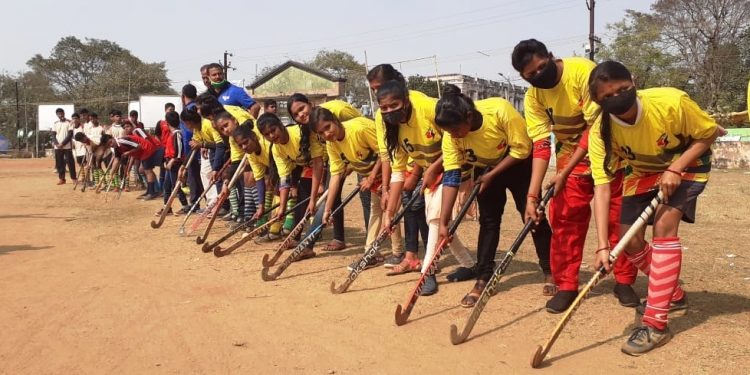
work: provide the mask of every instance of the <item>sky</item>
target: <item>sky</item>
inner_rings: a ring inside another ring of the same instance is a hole
[[[302,62],[309,60],[321,49],[339,49],[350,53],[364,63],[366,50],[369,66],[389,62],[406,75],[434,75],[436,70],[441,74],[460,73],[487,79],[504,80],[497,73],[507,74],[516,84],[520,79],[510,64],[510,54],[514,45],[522,39],[533,38],[543,41],[556,56],[583,55],[588,36],[588,13],[585,0],[482,0],[464,1],[432,0],[386,0],[365,2],[356,0],[310,1],[258,1],[224,0],[219,2],[134,0],[126,2],[70,0],[60,1],[32,1],[8,1],[3,7],[4,18],[0,25],[0,71],[10,73],[27,70],[26,61],[37,53],[47,57],[55,44],[63,37],[106,39],[115,42],[146,62],[165,62],[172,86],[178,88],[188,81],[200,79],[198,70],[202,64],[222,60],[224,51],[234,54],[229,60],[236,70],[229,72],[229,80],[244,79],[248,85],[264,67],[277,65],[290,59]],[[598,36],[607,41],[606,24],[622,20],[626,9],[648,11],[653,0],[597,0],[595,29]]]

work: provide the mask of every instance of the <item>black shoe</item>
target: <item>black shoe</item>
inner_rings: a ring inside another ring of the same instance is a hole
[[[560,313],[565,312],[575,299],[578,295],[578,291],[558,291],[557,294],[546,303],[546,310],[551,313]]]
[[[670,301],[670,305],[668,313],[670,317],[684,316],[687,312],[688,307],[687,294],[683,298],[677,301]],[[638,315],[644,315],[646,307],[647,303],[647,300],[643,300],[635,309]]]
[[[478,274],[475,266],[469,268],[460,266],[453,272],[447,275],[447,280],[451,282],[456,282],[465,281],[469,280],[476,279]]]
[[[435,275],[430,275],[425,277],[425,282],[422,287],[421,294],[421,296],[429,296],[434,294],[438,292],[438,286],[437,282],[436,277]]]
[[[148,201],[156,199],[160,197],[159,195],[155,194],[150,194],[152,195],[148,195],[143,198],[144,201]]]
[[[625,284],[616,283],[616,284],[613,290],[614,295],[617,297],[620,304],[625,307],[637,307],[640,303],[639,297],[637,295],[631,285]]]

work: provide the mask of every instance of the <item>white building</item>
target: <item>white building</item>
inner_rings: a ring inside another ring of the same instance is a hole
[[[519,112],[523,114],[523,102],[526,88],[519,85],[515,85],[504,82],[488,80],[461,74],[444,74],[444,75],[424,77],[434,82],[436,79],[443,83],[455,85],[461,89],[462,93],[472,98],[472,100],[479,100],[491,97],[501,97],[510,101]]]

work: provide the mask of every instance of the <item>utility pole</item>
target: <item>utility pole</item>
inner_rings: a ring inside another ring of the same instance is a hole
[[[18,136],[18,131],[20,128],[20,113],[19,92],[19,84],[17,79],[15,82],[15,88],[16,110],[16,136]],[[18,147],[20,151],[20,143],[18,143]],[[18,137],[17,140],[18,142]]]
[[[233,57],[233,54],[225,50],[223,56],[224,80],[228,80],[228,72],[229,68],[235,69],[232,67],[231,66],[231,62],[228,61],[228,57]]]
[[[600,42],[599,38],[595,36],[594,26],[595,24],[595,0],[587,0],[586,6],[589,11],[589,59],[594,61],[596,47],[596,43]]]

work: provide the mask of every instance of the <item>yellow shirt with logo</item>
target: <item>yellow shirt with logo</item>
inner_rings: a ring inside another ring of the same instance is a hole
[[[260,180],[264,178],[270,165],[270,161],[271,143],[261,136],[258,140],[259,141],[260,149],[259,153],[250,153],[246,154],[247,160],[251,167],[255,179]]]
[[[343,141],[330,141],[326,142],[326,146],[329,159],[330,175],[338,175],[345,172],[347,166],[349,166],[358,173],[365,176],[369,175],[376,163],[378,158],[378,148],[374,121],[364,117],[360,117],[346,121],[343,121],[342,124],[345,130],[345,135]]]
[[[240,125],[249,120],[255,120],[251,114],[245,109],[241,107],[237,106],[225,105],[224,109],[232,115],[238,123]],[[233,137],[229,136],[230,154],[230,160],[233,162],[237,162],[241,160],[243,156],[244,152],[242,151],[234,140]],[[256,125],[253,129],[257,136],[262,138],[262,133],[261,135]]]
[[[588,79],[596,64],[588,59],[577,57],[563,58],[563,69],[560,82],[553,89],[543,89],[530,87],[526,94],[524,102],[524,109],[529,136],[533,142],[548,138],[553,132],[556,142],[556,153],[557,169],[561,170],[566,166],[588,124],[592,124],[600,110],[597,104],[591,100],[588,88]],[[573,174],[590,174],[588,158],[584,160],[573,170]]]
[[[219,132],[215,129],[213,127],[210,120],[202,117],[201,124],[201,129],[193,131],[193,135],[192,140],[201,143],[208,145],[214,145],[218,143],[223,143],[223,140]]]
[[[475,102],[476,109],[482,114],[482,124],[480,128],[474,131],[470,131],[464,138],[453,138],[448,132],[444,132],[442,141],[443,163],[445,171],[461,169],[466,173],[474,166],[483,167],[496,165],[507,155],[517,159],[527,159],[531,153],[531,140],[527,133],[524,119],[507,100],[500,98],[490,98]]]
[[[407,170],[408,159],[411,158],[419,166],[426,168],[441,156],[441,145],[442,133],[435,123],[435,108],[438,100],[425,96],[409,95],[411,105],[411,113],[407,123],[399,125],[398,138],[399,145],[391,162],[392,172],[403,172]],[[376,126],[378,140],[385,139],[385,126],[382,116],[376,116]],[[389,155],[385,141],[379,141],[379,154]]]
[[[278,143],[274,144],[271,151],[280,177],[289,177],[296,166],[305,166],[310,164],[305,162],[300,148],[301,134],[301,130],[299,125],[286,127],[289,137],[289,141],[283,145]],[[310,136],[310,158],[324,157],[324,146],[315,135]]]
[[[717,123],[705,112],[684,92],[674,88],[654,88],[637,91],[639,111],[634,125],[627,124],[611,115],[610,122],[612,145],[612,164],[618,159],[626,165],[623,194],[629,196],[644,193],[656,187],[662,174],[674,160],[678,159],[693,140],[710,138],[717,131]],[[602,119],[600,115],[593,126],[589,138],[589,153],[594,181],[596,185],[610,182],[612,178],[606,175],[604,166],[605,148],[601,135]],[[707,182],[711,166],[711,151],[709,150],[686,168],[682,178],[689,181]]]
[[[329,110],[341,122],[353,119],[362,116],[362,114],[350,104],[344,101],[340,100],[333,100],[321,104],[320,106]]]

